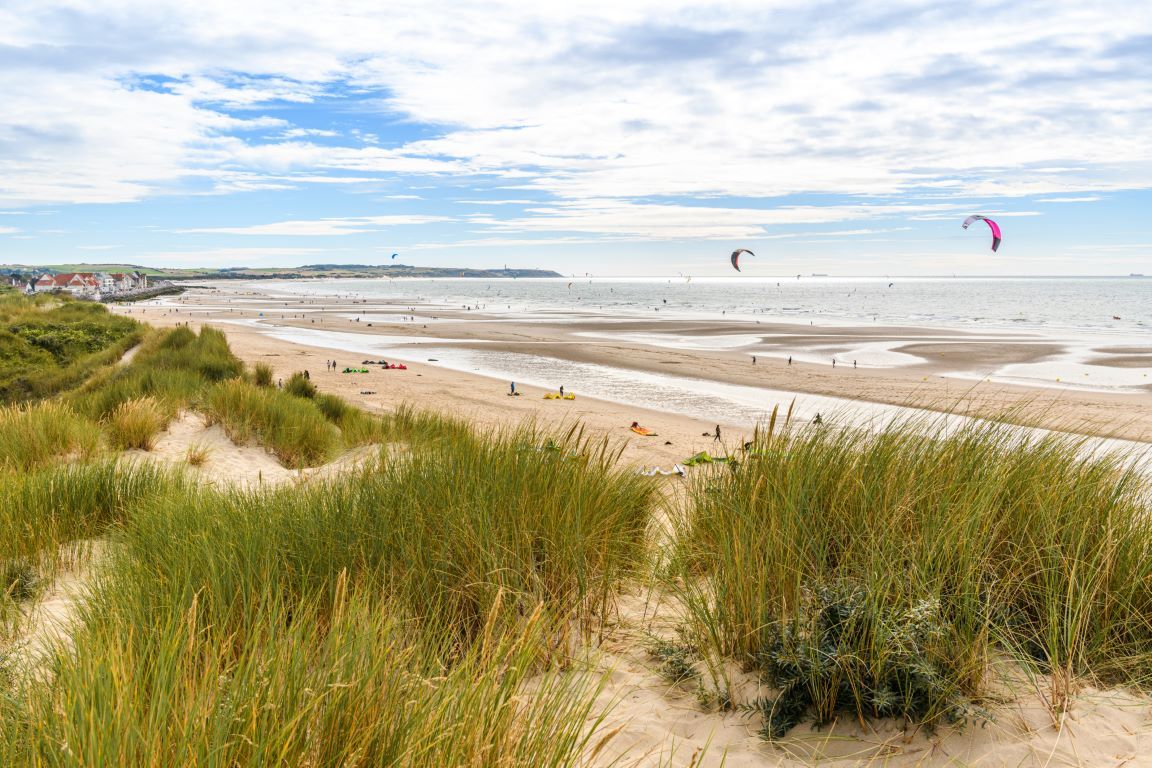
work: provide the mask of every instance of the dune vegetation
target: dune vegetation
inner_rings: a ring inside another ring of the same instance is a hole
[[[1077,679],[1146,687],[1152,654],[1152,561],[1148,557],[1152,533],[1147,480],[1115,456],[1093,456],[1083,439],[1035,436],[980,422],[947,434],[940,424],[906,422],[875,432],[809,428],[764,434],[740,471],[717,473],[697,482],[678,530],[676,572],[690,618],[685,629],[701,659],[731,658],[760,673],[777,693],[751,704],[764,712],[764,735],[777,739],[803,719],[900,717],[929,724],[983,717],[979,703],[993,674],[991,660],[1008,657],[1019,671],[1045,679],[1051,707],[1064,707]],[[720,672],[715,699],[729,704]]]
[[[403,408],[372,416],[293,374],[280,389],[267,366],[249,369],[232,354],[222,333],[181,327],[149,333],[131,361],[103,369],[52,400],[0,408],[0,604],[0,765],[109,765],[576,766],[613,753],[598,695],[605,679],[592,660],[624,587],[640,586],[677,606],[679,635],[654,639],[651,653],[669,681],[696,689],[702,706],[748,719],[769,739],[782,739],[798,722],[890,718],[930,726],[996,717],[987,693],[998,676],[1011,673],[1039,681],[1054,712],[1065,706],[1080,681],[1145,688],[1152,659],[1152,522],[1147,483],[1137,470],[1070,438],[1042,437],[985,422],[958,429],[908,421],[875,431],[769,425],[735,462],[694,468],[689,481],[639,476],[611,445],[573,429],[478,431],[460,419]],[[208,451],[193,443],[179,464],[148,462],[147,451],[176,412],[197,410],[238,443],[263,447],[291,469],[322,465],[353,446],[379,446],[366,462],[283,485],[247,489],[198,481]],[[66,637],[41,639],[43,659],[25,647],[36,600],[96,541],[101,554],[90,557]],[[764,695],[742,699],[732,662],[762,680]],[[672,520],[670,537],[655,521]]]
[[[139,343],[144,334],[144,327],[132,319],[110,313],[100,304],[75,300],[59,295],[27,297],[11,292],[0,295],[0,404],[9,404],[45,398],[77,386],[94,374],[119,360],[127,350]]]

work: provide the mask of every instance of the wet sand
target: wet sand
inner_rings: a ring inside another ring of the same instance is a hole
[[[262,330],[298,328],[357,334],[351,338],[427,339],[430,346],[526,354],[626,370],[871,403],[1003,418],[1009,422],[1144,442],[1152,441],[1152,383],[1126,391],[1095,391],[1054,380],[1034,387],[988,380],[992,372],[1007,365],[1030,365],[1061,359],[1070,351],[1060,340],[1027,334],[955,331],[936,328],[805,326],[738,320],[646,320],[631,318],[587,318],[499,315],[439,307],[411,307],[330,297],[286,297],[245,293],[227,284],[222,290],[194,289],[162,306],[151,304],[116,309],[157,325],[183,322],[216,324],[226,330],[239,355],[250,362],[265,360],[282,376],[305,367],[327,388],[376,408],[392,408],[402,402],[463,414],[485,425],[533,416],[546,421],[577,419],[625,432],[630,421],[679,423],[678,440],[692,448],[708,444],[699,434],[715,425],[669,412],[657,401],[645,409],[582,397],[576,401],[542,401],[543,388],[521,386],[522,397],[506,397],[508,382],[428,363],[420,343],[404,344],[410,371],[350,375],[324,372],[326,359],[358,364],[362,359],[347,351],[327,350],[267,338]],[[1135,377],[1145,380],[1130,350],[1114,344],[1110,349],[1128,355],[1106,354],[1095,357]],[[896,364],[853,363],[853,352]],[[753,426],[750,419],[724,425],[745,435]],[[580,393],[580,381],[559,381],[575,392]],[[680,445],[666,456],[685,457]],[[360,390],[375,390],[377,395],[360,395]]]

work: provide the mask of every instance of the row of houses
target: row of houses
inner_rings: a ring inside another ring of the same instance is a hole
[[[141,272],[120,273],[94,272],[96,273],[65,273],[55,274],[45,273],[29,286],[31,292],[39,293],[50,292],[67,292],[78,298],[98,299],[115,294],[146,289],[148,285],[148,277]]]

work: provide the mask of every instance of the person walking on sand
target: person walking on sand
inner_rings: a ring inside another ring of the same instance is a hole
[[[513,381],[511,382],[510,383],[510,391],[509,395],[511,396],[515,396],[516,394],[515,382]]]
[[[718,423],[715,427],[714,438],[714,442],[718,442],[721,441],[721,428]]]
[[[562,398],[564,395],[564,387],[562,384],[559,388],[559,393]]]

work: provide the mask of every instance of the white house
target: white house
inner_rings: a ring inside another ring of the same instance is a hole
[[[47,274],[40,277],[34,285],[34,292],[57,292],[64,291],[78,297],[98,297],[101,290],[101,281],[92,273],[64,273],[55,275]]]

